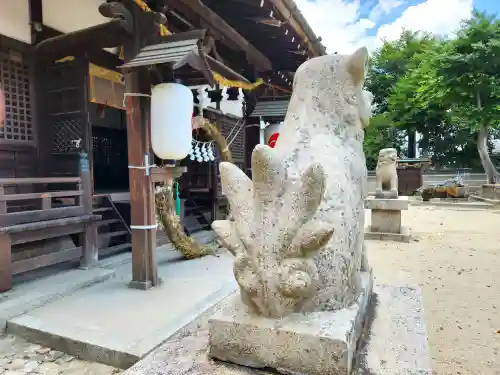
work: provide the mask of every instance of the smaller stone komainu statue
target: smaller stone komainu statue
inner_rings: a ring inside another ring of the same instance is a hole
[[[387,148],[380,150],[376,170],[376,189],[375,196],[378,198],[398,198],[398,180],[396,164],[397,166],[397,150],[393,148]]]

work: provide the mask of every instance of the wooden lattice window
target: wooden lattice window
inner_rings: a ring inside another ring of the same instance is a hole
[[[29,65],[24,61],[21,54],[13,52],[3,53],[0,52],[0,86],[4,90],[6,106],[5,110],[6,114],[5,118],[4,125],[0,130],[0,142],[13,143],[31,143],[35,141],[34,126],[34,117],[32,111],[31,90],[30,92],[31,77]]]
[[[68,119],[60,120],[53,123],[53,147],[52,152],[57,153],[64,153],[79,152],[80,148],[85,146],[81,144],[84,134],[82,123],[79,118],[70,118]]]

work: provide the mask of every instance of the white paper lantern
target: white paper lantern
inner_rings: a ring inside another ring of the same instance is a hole
[[[191,124],[194,100],[193,95],[190,89],[183,85],[175,83],[164,83],[156,86],[152,89],[151,100],[151,140],[154,153],[161,159],[174,160],[180,160],[186,157],[189,153],[191,147],[192,135],[192,128]]]

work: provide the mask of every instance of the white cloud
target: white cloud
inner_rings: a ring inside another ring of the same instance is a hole
[[[359,19],[359,0],[352,2],[346,2],[342,0],[318,0],[314,1],[306,0],[296,0],[296,4],[302,12],[317,36],[321,36],[324,44],[327,48],[328,52],[350,53],[357,47],[363,45],[363,39],[369,29],[375,26],[374,22],[368,19]]]
[[[369,18],[373,20],[378,20],[382,15],[389,14],[393,9],[397,8],[402,5],[403,5],[403,1],[401,0],[379,0],[378,4],[374,7],[370,14]]]
[[[377,5],[372,10],[368,18],[359,19],[360,0],[295,0],[298,6],[317,35],[322,37],[323,43],[327,48],[327,52],[352,53],[357,47],[366,46],[371,50],[380,45],[382,39],[396,39],[404,28],[415,31],[422,30],[445,36],[450,35],[459,25],[461,20],[470,16],[473,8],[473,0],[427,0],[417,5],[409,7],[392,23],[381,25],[378,29],[375,36],[368,36],[369,30],[375,27],[381,16],[388,14],[394,9],[405,4],[403,0],[379,0]]]
[[[377,44],[382,39],[392,40],[398,38],[404,28],[414,31],[422,30],[437,34],[435,35],[449,36],[460,26],[460,22],[471,15],[473,8],[473,0],[428,0],[420,4],[407,8],[400,17],[390,24],[380,26],[377,32]]]

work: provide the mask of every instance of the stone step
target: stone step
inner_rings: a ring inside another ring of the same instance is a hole
[[[158,274],[162,280],[159,286],[147,292],[129,288],[128,284],[132,278],[132,268],[130,263],[115,263],[102,261],[101,266],[105,263],[115,271],[115,277],[105,282],[90,287],[8,321],[7,332],[24,338],[30,342],[49,347],[89,361],[102,363],[115,367],[125,369],[144,357],[177,331],[236,289],[237,285],[233,278],[233,258],[229,255],[209,256],[184,262],[178,252],[161,250],[157,252]]]
[[[371,308],[360,346],[354,375],[362,375],[366,374],[375,375],[432,375],[430,351],[425,325],[422,293],[420,287],[413,285],[398,286],[375,284],[373,290]]]
[[[74,269],[57,273],[53,275],[37,278],[33,280],[16,285],[12,290],[2,294],[0,297],[0,333],[5,330],[7,320],[29,312],[81,290],[106,280],[114,276],[115,270],[100,268],[93,268],[86,270]]]

